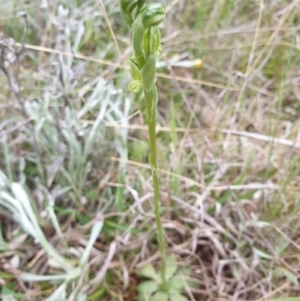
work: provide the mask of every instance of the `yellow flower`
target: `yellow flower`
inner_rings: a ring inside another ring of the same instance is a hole
[[[195,67],[196,69],[200,69],[202,65],[202,60],[200,59],[196,59],[195,62]]]

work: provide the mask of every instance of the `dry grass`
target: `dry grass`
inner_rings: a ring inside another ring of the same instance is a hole
[[[299,63],[299,17],[300,1],[180,0],[167,2],[168,14],[164,27],[163,54],[157,82],[160,95],[158,122],[159,155],[161,179],[162,219],[169,253],[176,255],[184,274],[187,269],[194,286],[186,286],[186,294],[190,300],[260,300],[299,296],[299,183]],[[6,6],[0,3],[0,31],[17,42],[9,46],[1,35],[0,50],[9,64],[1,60],[0,95],[0,168],[8,179],[7,183],[0,182],[0,190],[15,198],[10,182],[18,182],[27,190],[37,222],[48,241],[70,265],[81,269],[80,275],[62,287],[62,281],[27,282],[23,272],[39,275],[63,275],[64,271],[12,212],[11,208],[2,206],[0,210],[0,284],[3,301],[9,294],[16,300],[45,300],[59,289],[66,292],[65,300],[136,300],[136,285],[144,280],[137,276],[137,269],[147,263],[159,264],[154,227],[151,178],[147,161],[147,137],[140,100],[127,92],[128,77],[127,59],[130,52],[128,31],[118,13],[117,1],[65,1],[63,8],[57,0],[43,1],[49,5],[41,7],[41,1],[12,1]],[[89,253],[89,259],[81,265],[81,256],[88,247],[92,230],[99,220],[104,222]],[[204,62],[201,70],[190,66],[198,57]],[[21,10],[27,13],[28,27],[20,14]],[[181,68],[173,56],[182,55]]]

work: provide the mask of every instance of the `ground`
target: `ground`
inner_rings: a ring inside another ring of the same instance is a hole
[[[130,31],[120,15],[118,1],[100,0],[9,0],[0,3],[0,217],[0,281],[2,300],[137,300],[137,286],[145,280],[138,271],[146,264],[160,265],[152,203],[153,190],[150,167],[148,163],[148,137],[142,95],[130,93],[127,88],[129,82],[128,59],[132,50]],[[183,293],[190,300],[209,301],[226,300],[278,300],[292,301],[300,300],[299,278],[300,274],[299,172],[300,48],[299,23],[300,1],[254,0],[176,0],[163,2],[169,11],[162,26],[162,53],[157,64],[157,84],[159,95],[157,130],[159,161],[161,213],[167,252],[176,258],[182,275],[189,275]]]

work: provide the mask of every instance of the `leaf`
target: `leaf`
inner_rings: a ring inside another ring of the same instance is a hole
[[[171,292],[174,293],[182,291],[184,287],[184,281],[183,276],[179,275],[175,275],[170,281],[169,285],[170,289]]]
[[[139,296],[139,300],[141,301],[145,300],[149,300],[150,297],[153,292],[157,291],[158,287],[157,283],[155,281],[149,280],[151,281],[145,281],[138,285]]]
[[[245,227],[251,227],[262,228],[269,227],[270,225],[270,223],[264,221],[250,220],[245,223]]]
[[[170,298],[171,301],[189,301],[186,297],[181,294],[173,294],[175,295],[171,295]]]
[[[165,277],[167,281],[176,273],[177,267],[178,266],[177,263],[175,256],[171,255],[166,258],[166,266]]]
[[[154,82],[156,67],[156,59],[154,55],[150,55],[147,59],[146,63],[145,64],[141,70],[141,73],[143,81],[143,85],[144,89],[148,92],[150,91],[152,86]]]
[[[164,292],[156,292],[154,296],[150,298],[150,301],[168,301],[168,294]]]
[[[158,275],[154,268],[152,264],[148,264],[144,266],[139,270],[139,275],[149,278],[150,278],[158,282],[160,282],[161,278],[159,274]]]
[[[277,269],[282,275],[283,273],[285,277],[292,283],[296,285],[298,285],[298,280],[296,276],[292,273],[286,269],[282,267],[277,268]]]
[[[187,277],[190,276],[191,272],[191,269],[187,267],[180,267],[180,273],[183,275]]]
[[[67,285],[65,281],[64,283],[59,286],[47,299],[44,300],[46,301],[51,301],[66,300],[66,289]]]
[[[253,247],[254,254],[255,253],[260,257],[266,259],[270,259],[270,260],[274,259],[273,256],[270,255],[258,249]]]
[[[233,264],[232,268],[232,272],[236,280],[237,278],[237,280],[240,279],[240,275],[239,270],[236,264]]]
[[[39,275],[28,273],[22,273],[19,275],[20,279],[26,282],[33,282],[52,281],[56,281],[60,280],[65,281],[69,281],[76,278],[80,276],[81,270],[80,268],[75,268],[66,274],[52,275]]]
[[[199,288],[199,283],[197,279],[191,278],[187,278],[186,281],[187,286],[191,289],[192,288]]]
[[[87,299],[87,295],[81,292],[81,294],[80,292],[76,299],[76,301],[86,301]]]
[[[86,263],[88,259],[93,246],[101,231],[103,226],[104,222],[100,220],[100,221],[95,222],[92,228],[89,240],[87,244],[83,254],[81,257],[80,261],[80,265],[82,266]]]
[[[13,301],[17,299],[21,300],[25,300],[23,295],[20,294],[15,292],[4,286],[2,289],[2,292],[0,291],[2,294],[2,296],[0,293],[0,297],[1,295],[3,299],[3,301],[7,300],[5,301]]]
[[[290,242],[285,238],[281,236],[280,237],[278,240],[278,242],[275,249],[277,254],[279,255],[284,251],[287,249],[290,244]]]
[[[3,295],[3,297],[2,301],[15,301],[17,300],[10,295]]]
[[[142,57],[143,57],[144,53],[143,55],[142,45],[144,36],[144,27],[142,21],[141,16],[138,16],[133,23],[131,28],[132,30],[132,43],[134,51],[134,53],[137,58]]]

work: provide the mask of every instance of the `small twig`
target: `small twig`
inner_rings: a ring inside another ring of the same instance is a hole
[[[287,282],[286,283],[269,293],[263,297],[257,300],[257,301],[261,301],[268,300],[268,299],[276,294],[281,291],[288,288],[289,286],[290,288],[290,284],[291,283]]]
[[[102,0],[96,0],[96,1],[99,5],[104,19],[108,27],[112,37],[113,41],[115,45],[116,50],[118,54],[119,58],[121,58],[121,52],[115,35],[109,18],[106,11],[105,7]]]
[[[122,64],[100,59],[87,56],[79,53],[75,53],[44,47],[35,45],[25,44],[24,48],[49,53],[60,54],[65,56],[72,57],[83,60],[100,64],[104,65],[118,68],[127,70],[130,69]],[[174,77],[168,74],[160,73],[156,73],[156,77],[165,78],[171,80],[175,79],[178,81],[197,84],[202,86],[206,86],[213,87],[219,89],[226,89],[226,85],[223,85],[218,83],[191,78],[187,78],[182,76],[176,76]],[[231,87],[227,90],[232,91],[239,91],[239,87]],[[16,46],[21,46],[21,43],[16,43]],[[262,92],[264,93],[268,91]]]
[[[32,122],[31,121],[31,119],[24,121],[19,124],[16,125],[11,128],[7,131],[0,135],[0,139],[4,138],[4,137],[13,132],[21,128],[28,123]],[[1,127],[0,128],[2,131]]]
[[[89,266],[87,265],[85,265],[80,276],[78,280],[75,288],[71,294],[68,299],[68,301],[74,301],[84,281],[86,275],[88,271]]]
[[[278,186],[271,184],[256,184],[234,185],[227,185],[213,186],[207,187],[200,183],[192,179],[168,171],[160,168],[158,168],[157,171],[163,174],[165,174],[169,176],[177,178],[185,182],[196,186],[200,188],[205,189],[212,191],[216,191],[237,190],[243,190],[243,189],[247,190],[268,189],[274,189],[274,190],[278,189]],[[111,160],[117,162],[123,162],[129,165],[135,166],[151,170],[151,166],[148,164],[141,163],[130,160],[126,160],[121,158],[111,157]]]
[[[279,144],[300,149],[300,143],[295,141],[270,136],[252,132],[243,131],[228,129],[221,130],[207,130],[210,132],[219,132],[223,134],[227,134],[229,133],[233,135],[249,138],[272,143]],[[124,125],[117,123],[106,122],[105,127],[126,128],[134,130],[141,130],[148,131],[147,127],[143,125]],[[198,133],[200,129],[194,128],[176,128],[175,131],[177,132],[186,133],[184,132]],[[156,129],[159,132],[171,132],[172,129],[169,127],[165,127],[157,126]],[[81,120],[82,123],[93,124],[94,121],[85,120]]]
[[[300,148],[300,143],[295,142],[290,140],[273,137],[261,134],[243,131],[234,130],[228,129],[230,130],[226,129],[225,130],[221,130],[221,133],[227,134],[229,133],[233,135],[241,136],[254,139],[263,141],[268,142],[280,144],[296,148]]]

